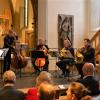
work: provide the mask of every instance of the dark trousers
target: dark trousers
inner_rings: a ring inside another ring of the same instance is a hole
[[[8,70],[10,69],[11,61],[11,50],[8,50],[8,51],[5,57],[4,58],[4,64],[3,69],[3,73]]]
[[[68,73],[69,75],[69,69],[66,68],[66,66],[72,64],[74,60],[72,59],[64,59],[59,61],[55,64],[62,70],[63,74],[64,74]]]
[[[84,77],[83,73],[82,68],[84,64],[85,63],[76,63],[75,65],[78,71],[78,72],[81,76],[82,79]]]

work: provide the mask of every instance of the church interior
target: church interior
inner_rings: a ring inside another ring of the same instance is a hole
[[[100,0],[0,0],[0,89],[3,85],[3,70],[4,64],[3,66],[4,61],[3,60],[5,56],[2,57],[2,51],[4,47],[4,40],[10,29],[13,33],[17,35],[16,43],[12,46],[16,52],[18,56],[17,56],[12,53],[11,54],[11,61],[10,70],[14,71],[17,77],[15,87],[19,90],[25,92],[29,90],[27,89],[34,87],[35,85],[36,77],[40,74],[36,74],[34,64],[38,64],[40,71],[44,70],[51,73],[54,83],[54,84],[59,87],[56,87],[57,91],[59,91],[59,97],[57,97],[57,100],[67,100],[62,98],[61,98],[63,94],[66,95],[65,92],[67,86],[68,89],[68,85],[74,81],[81,77],[80,76],[75,65],[75,60],[79,63],[80,63],[81,60],[85,59],[85,56],[80,59],[77,61],[76,54],[76,53],[79,49],[83,47],[83,43],[84,39],[89,39],[91,43],[92,47],[95,51],[94,57],[95,61],[95,69],[94,76],[96,80],[100,83]],[[60,74],[64,70],[57,66],[57,62],[60,61],[59,56],[66,55],[66,50],[63,55],[63,53],[61,53],[65,50],[62,50],[64,42],[64,40],[69,40],[71,47],[73,47],[75,56],[74,57],[74,63],[66,65],[70,71],[69,75],[61,76]],[[39,44],[41,41],[44,42],[46,53],[45,55],[45,51],[40,50],[41,47],[37,50]],[[100,100],[100,94],[96,99],[92,99],[95,100]],[[41,67],[48,65],[48,69]],[[42,56],[41,58],[42,52],[44,53],[43,58]],[[44,66],[44,58],[43,60],[44,57],[46,61]],[[42,58],[43,62],[39,60]],[[21,59],[21,65],[19,59]],[[75,100],[73,99],[67,99],[70,100]],[[37,59],[40,61],[36,61]],[[86,63],[88,62],[87,60]],[[22,65],[21,67],[19,66]],[[99,88],[100,90],[100,85]]]

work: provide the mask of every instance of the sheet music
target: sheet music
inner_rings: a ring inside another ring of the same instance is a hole
[[[68,58],[74,58],[70,51],[68,49],[66,55]]]
[[[2,48],[3,54],[2,55],[3,57],[6,56],[7,52],[8,52],[9,48],[4,48],[3,50]]]
[[[0,50],[0,58],[2,56],[3,52],[3,50]]]

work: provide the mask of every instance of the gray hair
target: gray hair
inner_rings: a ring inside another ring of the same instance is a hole
[[[44,71],[43,70],[37,78],[36,81],[36,85],[38,86],[43,82],[53,83],[52,79],[52,75],[48,72]]]

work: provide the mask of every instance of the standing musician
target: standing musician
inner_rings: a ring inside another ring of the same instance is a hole
[[[64,47],[60,52],[60,62],[59,60],[56,64],[62,71],[62,75],[65,77],[69,75],[69,69],[66,68],[66,65],[72,64],[74,61],[74,50],[71,45],[70,41],[67,39],[65,39],[64,42]]]
[[[79,73],[81,76],[80,78],[83,78],[83,74],[82,69],[83,65],[87,62],[92,63],[95,67],[95,50],[91,45],[91,41],[87,38],[85,38],[83,44],[84,42],[84,47],[80,48],[77,52],[81,53],[83,56],[83,61],[81,62],[76,62],[76,64],[75,64]],[[77,54],[76,56],[78,56]]]
[[[44,59],[40,59],[42,60],[46,60],[45,61],[41,61],[41,63],[44,62],[45,64],[41,67],[43,67],[43,71],[48,71],[49,60],[48,57],[48,51],[49,49],[47,44],[46,46],[46,41],[45,41],[41,39],[40,39],[38,44],[36,48],[37,51],[43,51],[44,53]],[[39,59],[37,57],[34,61],[33,59],[33,65],[36,72],[36,73],[40,72],[40,68],[39,68],[38,64],[35,64],[38,62],[35,62]]]
[[[7,53],[4,58],[4,64],[3,69],[3,73],[8,70],[10,69],[11,59],[11,51],[14,51],[13,45],[14,47],[16,39],[15,33],[14,35],[12,30],[8,30],[10,31],[5,35],[4,40],[4,44],[3,48],[8,48],[9,49]]]

